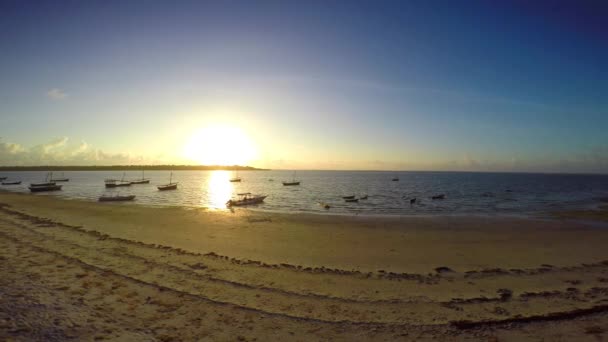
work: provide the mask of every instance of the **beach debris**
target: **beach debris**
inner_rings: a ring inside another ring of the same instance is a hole
[[[435,271],[440,274],[443,273],[448,273],[455,272],[455,271],[448,267],[444,266],[440,266],[440,267],[435,268]]]
[[[445,194],[437,194],[439,195],[435,195],[430,198],[434,200],[445,199]]]
[[[502,301],[506,301],[512,298],[512,294],[513,294],[512,290],[504,288],[500,288],[502,289],[498,289],[497,292],[500,297],[500,298]]]

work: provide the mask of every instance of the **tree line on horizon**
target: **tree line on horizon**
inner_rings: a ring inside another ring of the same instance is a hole
[[[116,170],[125,171],[158,170],[168,170],[172,171],[185,170],[242,170],[244,171],[249,170],[264,171],[269,169],[262,169],[249,166],[231,165],[233,166],[225,165],[102,165],[82,166],[74,165],[58,166],[42,165],[40,166],[0,166],[0,171],[109,171],[118,171]]]

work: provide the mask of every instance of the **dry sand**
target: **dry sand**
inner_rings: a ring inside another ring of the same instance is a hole
[[[239,210],[229,213],[173,208],[150,208],[129,204],[102,204],[41,196],[0,193],[0,340],[148,340],[152,341],[235,340],[245,341],[294,340],[476,340],[603,340],[608,334],[608,229],[597,224],[574,221],[570,218],[597,218],[604,214],[568,213],[557,219],[466,217],[400,217],[386,218],[271,214]]]

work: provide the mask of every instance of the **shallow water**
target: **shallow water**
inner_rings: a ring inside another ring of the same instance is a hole
[[[238,174],[244,180],[240,183],[231,183],[227,180],[234,174],[227,171],[175,171],[172,179],[180,183],[177,191],[158,191],[156,185],[169,182],[169,171],[147,171],[144,176],[151,179],[151,183],[116,189],[105,189],[104,178],[122,178],[122,172],[110,171],[71,171],[63,174],[71,180],[63,184],[63,191],[33,194],[37,196],[55,196],[96,201],[103,194],[133,194],[137,196],[135,203],[157,206],[201,207],[226,211],[225,202],[238,193],[249,192],[269,195],[264,204],[249,208],[282,212],[327,212],[319,203],[326,203],[331,206],[330,213],[353,213],[378,215],[447,214],[527,214],[555,210],[587,207],[595,203],[597,198],[608,196],[608,175],[580,175],[438,172],[374,172],[352,171],[299,171],[296,178],[302,181],[301,186],[283,186],[281,181],[292,179],[292,171],[243,171]],[[45,172],[1,172],[0,176],[23,181],[21,185],[1,186],[3,190],[27,192],[29,183],[45,180]],[[368,200],[361,200],[357,203],[346,203],[341,196],[354,195],[359,197],[365,194],[369,195]],[[141,178],[141,172],[127,172],[125,179]],[[446,194],[445,200],[432,200],[430,197],[437,194]],[[413,205],[409,204],[409,198],[417,198],[418,202]],[[394,177],[399,177],[399,181],[390,181]]]

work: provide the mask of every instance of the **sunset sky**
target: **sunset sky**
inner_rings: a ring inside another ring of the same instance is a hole
[[[236,163],[268,168],[295,169],[435,170],[579,172],[608,172],[608,1],[92,1],[4,1],[0,1],[0,165],[70,164],[75,165],[180,163],[185,164]]]

